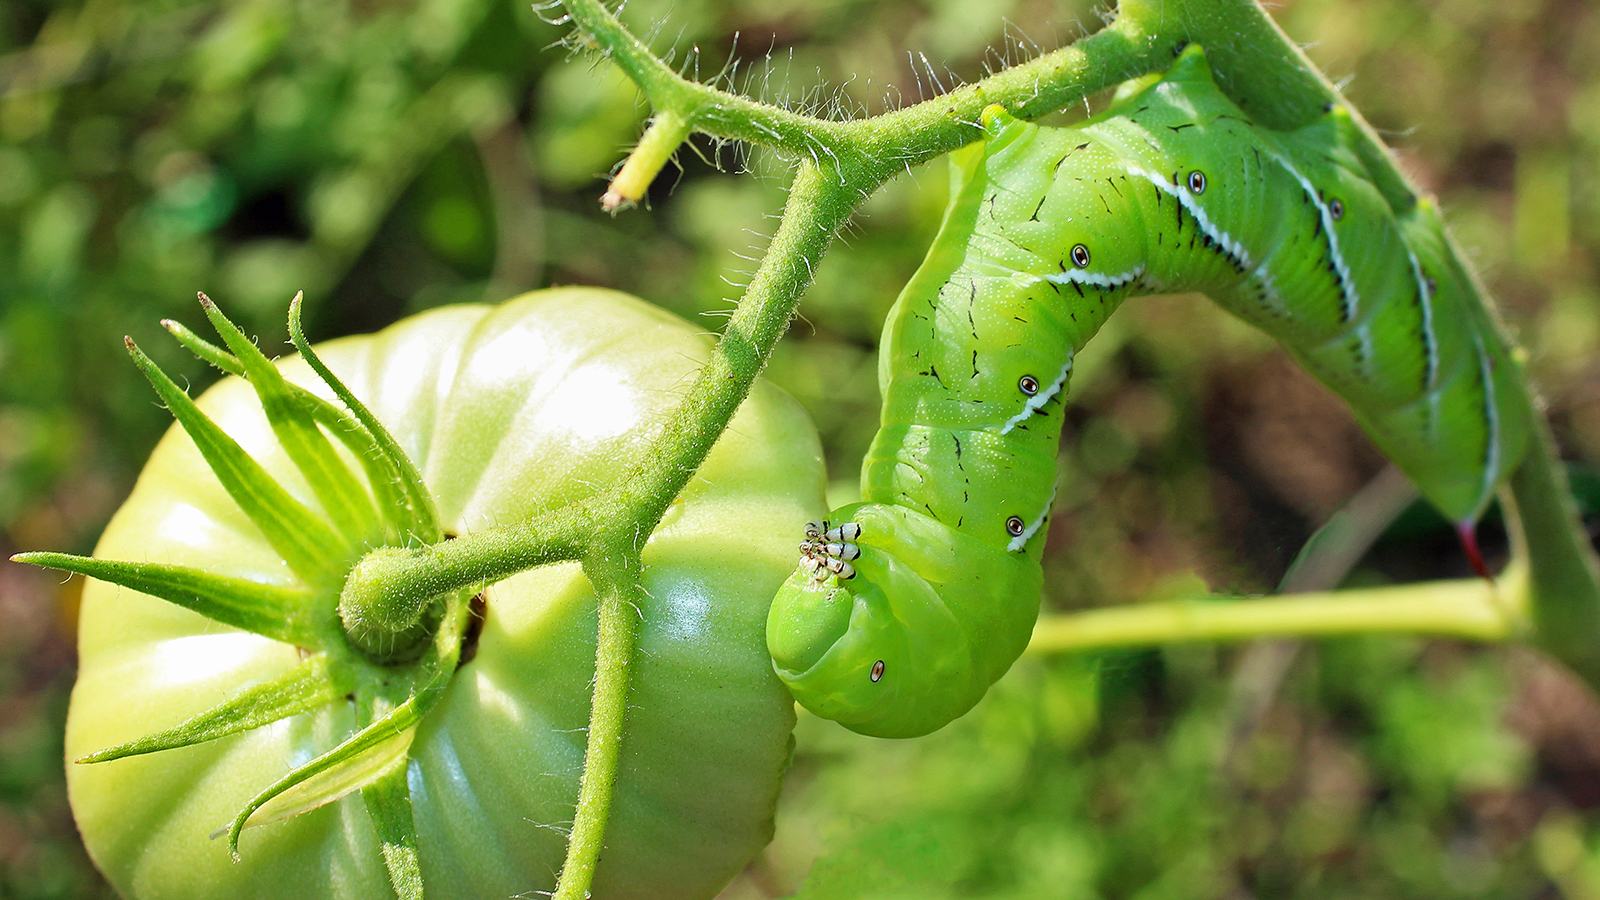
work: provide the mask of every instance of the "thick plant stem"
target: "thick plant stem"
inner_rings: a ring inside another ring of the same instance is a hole
[[[638,498],[641,524],[635,543],[640,547],[665,511],[703,461],[744,398],[798,309],[799,302],[827,246],[853,210],[856,197],[843,191],[818,167],[806,161],[797,170],[781,223],[766,254],[707,365],[696,378],[648,456],[651,461],[630,479],[627,495]]]
[[[491,582],[542,564],[580,558],[586,551],[614,550],[613,537],[637,555],[671,503],[699,467],[745,397],[790,322],[822,254],[852,210],[855,193],[841,190],[813,164],[802,163],[794,179],[782,222],[763,261],[710,360],[688,390],[659,439],[642,455],[648,460],[603,501],[558,511],[527,522],[471,533],[429,547],[368,555],[346,583],[341,609],[402,611],[396,618],[412,621],[434,596],[477,583]]]
[[[465,535],[461,538],[419,548],[380,547],[364,556],[347,575],[339,599],[339,615],[351,644],[377,662],[390,661],[425,646],[432,639],[423,617],[444,595],[469,586],[492,583],[516,573],[542,565],[580,559],[596,531],[586,525],[593,520],[587,507],[575,507],[519,524]]]
[[[641,582],[642,571],[637,554],[625,554],[618,558],[619,572],[608,566],[589,565],[585,567],[598,598],[599,618],[595,680],[582,779],[566,858],[552,900],[583,900],[588,896],[603,843],[610,811],[630,687],[631,664],[642,602],[646,599]]]
[[[715,136],[771,147],[835,173],[837,188],[855,207],[890,176],[940,156],[980,138],[979,115],[985,106],[998,102],[1022,118],[1032,118],[1079,103],[1089,94],[1170,64],[1171,57],[1157,36],[1113,26],[1073,44],[1022,63],[928,101],[859,121],[832,121],[799,114],[683,78],[660,61],[616,19],[601,0],[566,0],[565,4],[578,26],[635,82],[658,114],[669,110],[679,114],[691,129]]]
[[[1199,597],[1189,600],[1138,603],[1074,613],[1042,616],[1026,652],[1043,654],[1196,641],[1231,641],[1270,637],[1326,637],[1386,633],[1420,634],[1483,641],[1504,641],[1527,630],[1527,570],[1518,566],[1495,583],[1480,579],[1433,582],[1382,588],[1295,594],[1262,598]]]
[[[1534,414],[1530,430],[1530,445],[1525,459],[1512,474],[1508,487],[1516,505],[1508,510],[1507,522],[1513,525],[1514,551],[1527,559],[1530,571],[1535,643],[1570,667],[1594,688],[1600,691],[1600,567],[1577,514],[1561,463],[1555,454],[1552,436],[1542,416]]]

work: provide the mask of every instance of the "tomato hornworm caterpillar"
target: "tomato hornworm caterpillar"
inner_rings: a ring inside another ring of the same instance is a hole
[[[1347,401],[1374,441],[1458,527],[1479,570],[1471,528],[1527,442],[1525,393],[1511,388],[1522,376],[1479,293],[1448,247],[1435,205],[1419,197],[1397,211],[1381,195],[1355,152],[1357,129],[1342,106],[1294,133],[1261,129],[1217,88],[1199,46],[1189,46],[1165,75],[1133,84],[1109,111],[1072,128],[1035,127],[991,106],[982,116],[986,139],[953,154],[952,195],[940,233],[888,317],[880,354],[883,423],[863,464],[862,501],[809,527],[800,565],[776,596],[768,621],[768,641],[777,672],[807,709],[869,735],[916,736],[937,729],[972,707],[1026,646],[1041,596],[1041,551],[1056,480],[1054,466],[1074,354],[1129,295],[1198,291],[1279,339],[1299,362]]]

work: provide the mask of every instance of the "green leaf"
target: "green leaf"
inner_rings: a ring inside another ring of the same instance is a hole
[[[351,543],[290,494],[192,401],[129,337],[124,341],[133,359],[193,441],[227,491],[261,531],[271,545],[299,576],[315,584],[340,584],[356,552]]]
[[[294,770],[258,794],[240,812],[233,822],[213,832],[212,838],[228,835],[230,853],[237,861],[239,837],[245,827],[263,826],[297,816],[336,801],[367,786],[383,774],[391,765],[406,760],[419,716],[407,707],[397,707],[395,715],[358,731],[335,748]]]
[[[263,726],[284,718],[324,706],[349,692],[331,677],[326,655],[317,654],[277,678],[252,687],[214,708],[173,727],[136,740],[98,751],[75,760],[79,764],[95,763],[202,743]]]
[[[313,612],[313,593],[302,588],[265,584],[179,565],[106,560],[43,551],[22,553],[10,557],[13,561],[61,570],[92,577],[174,603],[220,623],[302,647],[319,647],[328,638],[330,618]]]
[[[300,470],[336,529],[356,542],[371,541],[380,537],[378,518],[368,493],[345,464],[306,408],[296,400],[288,383],[276,367],[243,332],[227,319],[207,296],[201,292],[199,299],[209,319],[242,365],[247,378],[256,391],[267,418],[285,451]]]
[[[400,900],[422,900],[424,893],[417,848],[417,838],[407,777],[408,759],[403,757],[391,763],[377,778],[361,790],[363,798],[381,844],[381,851],[393,887]]]
[[[392,476],[402,492],[404,504],[396,511],[403,516],[401,532],[427,544],[437,543],[443,535],[431,497],[413,463],[386,428],[318,358],[303,334],[300,316],[303,293],[292,299],[289,314],[289,329],[292,340],[304,359],[357,418],[377,442],[383,459],[392,469]]]

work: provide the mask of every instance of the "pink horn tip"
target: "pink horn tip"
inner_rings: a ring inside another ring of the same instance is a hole
[[[1476,523],[1471,520],[1465,520],[1456,524],[1457,533],[1463,549],[1472,567],[1479,576],[1489,581],[1493,580],[1484,562],[1476,537]]]

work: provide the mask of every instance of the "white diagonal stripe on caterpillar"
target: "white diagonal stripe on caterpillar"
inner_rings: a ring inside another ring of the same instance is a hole
[[[1439,364],[1438,344],[1433,321],[1433,292],[1430,288],[1429,282],[1415,253],[1408,247],[1406,252],[1417,286],[1422,318],[1422,333],[1425,358],[1425,372],[1424,387],[1427,405],[1426,433],[1431,436],[1436,432],[1442,398],[1437,388]]]
[[[1007,545],[1007,550],[1011,552],[1019,552],[1025,547],[1027,543],[1042,526],[1046,520],[1056,497],[1058,491],[1053,489],[1050,498],[1045,504],[1035,519],[1019,534],[1014,537]]]
[[[1344,303],[1342,316],[1346,322],[1355,322],[1360,308],[1360,299],[1355,286],[1353,277],[1339,247],[1337,235],[1333,229],[1334,216],[1318,190],[1290,161],[1275,153],[1268,151],[1270,155],[1294,178],[1318,212],[1336,277],[1339,282]]]
[[[1187,190],[1171,183],[1168,179],[1152,171],[1135,166],[1129,166],[1128,172],[1144,178],[1160,190],[1175,198],[1191,216],[1201,230],[1236,261],[1242,270],[1252,267],[1250,254],[1239,241],[1213,223],[1203,207],[1198,204]]]
[[[1144,274],[1145,268],[1142,264],[1115,275],[1108,275],[1092,272],[1085,269],[1071,269],[1064,271],[1039,275],[1032,273],[1020,273],[1039,279],[1059,284],[1071,284],[1090,285],[1114,290],[1134,283]]]
[[[1019,424],[1033,417],[1046,403],[1063,389],[1071,373],[1074,355],[1072,348],[1068,347],[1067,360],[1058,377],[1048,388],[1027,399],[1021,412],[1006,421],[1000,431],[1002,435],[1009,433]]]

